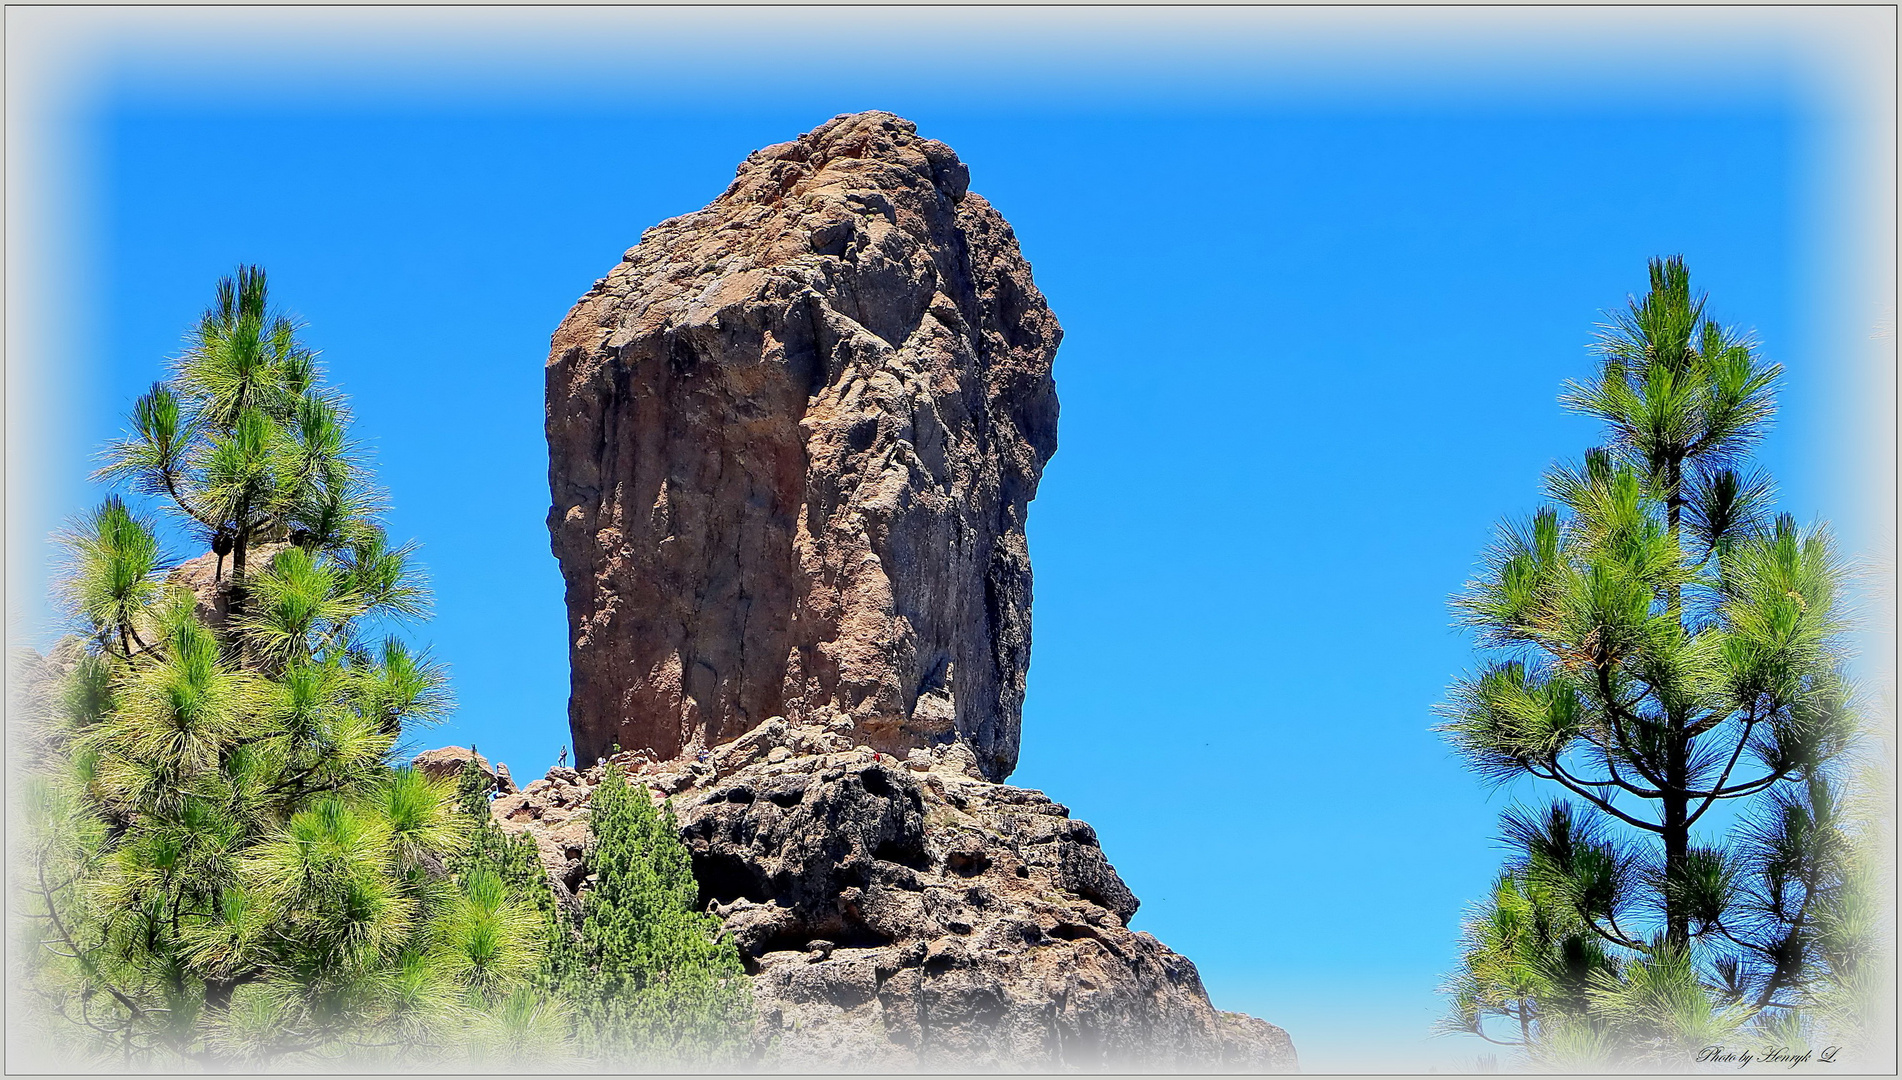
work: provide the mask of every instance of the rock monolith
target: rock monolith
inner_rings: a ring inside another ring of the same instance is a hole
[[[1024,515],[1055,445],[1057,405],[1051,367],[1061,334],[1003,217],[973,192],[959,157],[894,115],[842,115],[797,139],[750,154],[731,187],[703,210],[658,224],[578,302],[556,333],[547,369],[552,542],[566,582],[572,671],[570,718],[577,758],[490,805],[503,830],[533,837],[557,898],[572,913],[596,884],[590,802],[609,760],[673,810],[700,889],[696,904],[718,915],[750,974],[756,1020],[749,1063],[794,1071],[992,1070],[1293,1071],[1299,1064],[1287,1032],[1256,1018],[1214,1009],[1193,963],[1129,924],[1139,902],[1108,861],[1093,829],[1042,793],[1002,783],[1016,765],[1030,641],[1031,578]]]
[[[749,155],[731,186],[702,210],[656,225],[577,303],[555,334],[546,371],[552,542],[566,583],[571,659],[570,723],[580,764],[626,749],[668,759],[732,740],[770,717],[829,727],[884,753],[962,741],[993,781],[1015,766],[1030,644],[1031,577],[1024,513],[1056,444],[1057,403],[1051,369],[1061,333],[1004,218],[968,187],[968,170],[953,151],[889,112],[840,116],[801,137]]]

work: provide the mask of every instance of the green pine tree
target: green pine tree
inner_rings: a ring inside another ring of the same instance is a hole
[[[570,968],[579,929],[574,920],[562,911],[543,867],[535,841],[526,834],[508,835],[494,820],[490,812],[488,792],[494,785],[472,761],[466,762],[458,779],[457,805],[471,824],[466,849],[451,865],[460,876],[483,869],[500,879],[511,901],[537,912],[543,946],[542,961],[530,982],[544,996],[552,996]]]
[[[1505,528],[1455,609],[1489,654],[1483,668],[1453,685],[1442,730],[1478,774],[1496,784],[1528,777],[1561,790],[1549,805],[1508,809],[1503,830],[1512,858],[1466,926],[1461,967],[1448,983],[1453,1008],[1446,1027],[1521,1046],[1533,1062],[1585,1068],[1611,1061],[1674,1067],[1749,1026],[1784,1037],[1853,1038],[1858,1007],[1847,1003],[1875,972],[1869,840],[1878,830],[1848,812],[1848,777],[1859,732],[1841,599],[1844,571],[1826,526],[1803,527],[1771,512],[1772,482],[1748,458],[1772,418],[1780,367],[1707,315],[1681,258],[1652,261],[1649,291],[1601,331],[1597,377],[1569,385],[1562,402],[1607,424],[1608,444],[1547,473],[1548,506]],[[1712,808],[1736,801],[1742,821],[1726,838],[1698,828]]]
[[[580,945],[570,985],[583,1045],[596,1056],[614,1064],[635,1060],[655,1066],[707,1067],[735,1064],[750,1044],[751,996],[738,952],[730,940],[719,936],[720,920],[696,909],[698,889],[670,807],[656,810],[642,785],[630,785],[618,765],[610,765],[592,795],[590,823],[596,841],[588,859],[593,885],[584,893]]]
[[[114,494],[62,537],[71,560],[62,590],[80,634],[55,651],[71,668],[30,698],[40,705],[14,863],[28,996],[49,1021],[44,1033],[74,1064],[88,1055],[125,1066],[229,1068],[377,1054],[424,1060],[505,1032],[496,1007],[531,987],[545,948],[538,912],[508,897],[500,875],[482,867],[454,876],[444,866],[463,851],[470,830],[449,786],[390,763],[404,726],[437,720],[449,706],[442,670],[395,638],[371,633],[426,612],[427,595],[402,548],[386,542],[368,472],[347,438],[348,412],[285,317],[268,310],[264,272],[248,267],[223,282],[173,374],[135,403],[131,434],[112,448],[102,476],[159,499],[216,555],[218,586],[211,597],[168,583],[156,525]]]

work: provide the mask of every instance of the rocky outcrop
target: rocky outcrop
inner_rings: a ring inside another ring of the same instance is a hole
[[[579,763],[624,748],[664,758],[730,741],[770,717],[827,725],[883,753],[963,741],[987,777],[1001,781],[1015,766],[1030,639],[1031,572],[1024,536],[1025,511],[1055,445],[1057,406],[1050,366],[1062,333],[1033,282],[1008,223],[967,185],[968,171],[952,150],[887,112],[841,116],[797,139],[750,154],[730,188],[701,211],[658,224],[576,304],[554,336],[547,372],[552,544],[565,578],[571,638],[571,726]]]
[[[1105,858],[1093,829],[1039,792],[986,780],[969,750],[957,742],[895,758],[823,729],[774,719],[702,759],[656,762],[629,753],[616,759],[659,800],[670,796],[701,887],[701,902],[722,918],[752,974],[756,1008],[755,1065],[792,1071],[1059,1070],[1293,1071],[1298,1063],[1286,1033],[1262,1020],[1212,1009],[1193,963],[1128,924],[1139,903]],[[491,805],[504,830],[533,836],[565,902],[587,887],[588,802],[602,769],[559,769]]]
[[[565,580],[571,637],[571,726],[580,770],[561,767],[490,804],[503,829],[532,836],[560,900],[573,911],[590,885],[590,798],[609,757],[675,809],[706,907],[720,917],[753,975],[755,1064],[787,1070],[1293,1070],[1297,1062],[1287,1034],[1260,1019],[1213,1010],[1193,963],[1128,924],[1139,902],[1108,862],[1092,829],[1041,793],[1002,783],[1016,765],[1030,638],[1031,583],[1024,514],[1055,445],[1057,406],[1050,368],[1061,335],[1003,218],[973,192],[958,156],[892,114],[842,115],[797,139],[750,155],[730,188],[703,210],[659,224],[577,303],[555,334],[547,371],[552,543]]]
[[[418,753],[409,764],[431,778],[453,780],[458,778],[467,764],[473,762],[478,772],[487,786],[506,794],[515,791],[512,781],[507,781],[508,774],[505,766],[491,765],[488,759],[471,748],[448,746]]]

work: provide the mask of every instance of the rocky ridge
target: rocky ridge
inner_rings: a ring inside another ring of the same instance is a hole
[[[1040,792],[986,780],[970,750],[958,743],[911,751],[903,760],[852,742],[847,733],[773,718],[740,739],[693,758],[659,761],[628,752],[613,759],[659,801],[671,800],[707,907],[722,919],[752,975],[756,1007],[755,1065],[780,1070],[1294,1071],[1298,1062],[1287,1033],[1259,1019],[1212,1008],[1193,963],[1127,923],[1139,903],[1103,855],[1094,830]],[[533,837],[561,901],[572,908],[588,885],[589,802],[604,765],[582,771],[561,767],[492,803],[492,816],[505,831]]]

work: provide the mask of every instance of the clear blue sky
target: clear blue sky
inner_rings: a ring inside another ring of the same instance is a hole
[[[1764,455],[1799,518],[1845,515],[1829,408],[1844,376],[1823,355],[1812,296],[1827,283],[1826,255],[1804,231],[1817,202],[1815,105],[1788,80],[1711,86],[1672,105],[1634,95],[1623,70],[1579,74],[1565,94],[1513,92],[1512,76],[1481,93],[1327,92],[1269,79],[1178,84],[1165,104],[1143,98],[1125,70],[1084,59],[964,96],[912,77],[786,72],[772,95],[667,93],[651,70],[628,92],[445,90],[324,95],[320,76],[278,93],[269,72],[179,81],[127,60],[72,119],[81,140],[70,361],[86,393],[45,470],[62,516],[85,504],[83,456],[107,438],[235,263],[259,262],[354,406],[394,505],[392,535],[417,539],[435,591],[437,617],[414,635],[451,666],[460,710],[419,745],[475,742],[526,780],[568,739],[562,585],[548,546],[542,371],[550,333],[573,302],[654,222],[704,206],[750,149],[791,138],[843,110],[889,108],[960,152],[978,190],[1009,219],[1066,334],[1055,371],[1063,411],[1058,448],[1029,516],[1035,577],[1034,652],[1017,783],[1043,789],[1091,823],[1144,906],[1134,922],[1197,962],[1215,1002],[1288,1027],[1308,1068],[1470,1066],[1483,1044],[1427,1037],[1462,914],[1499,863],[1490,835],[1507,795],[1483,791],[1431,732],[1433,704],[1472,655],[1445,610],[1501,516],[1531,509],[1544,467],[1593,443],[1595,428],[1556,406],[1560,382],[1586,373],[1592,323],[1642,284],[1646,256],[1682,252],[1722,318],[1751,327],[1790,371],[1782,420]]]

